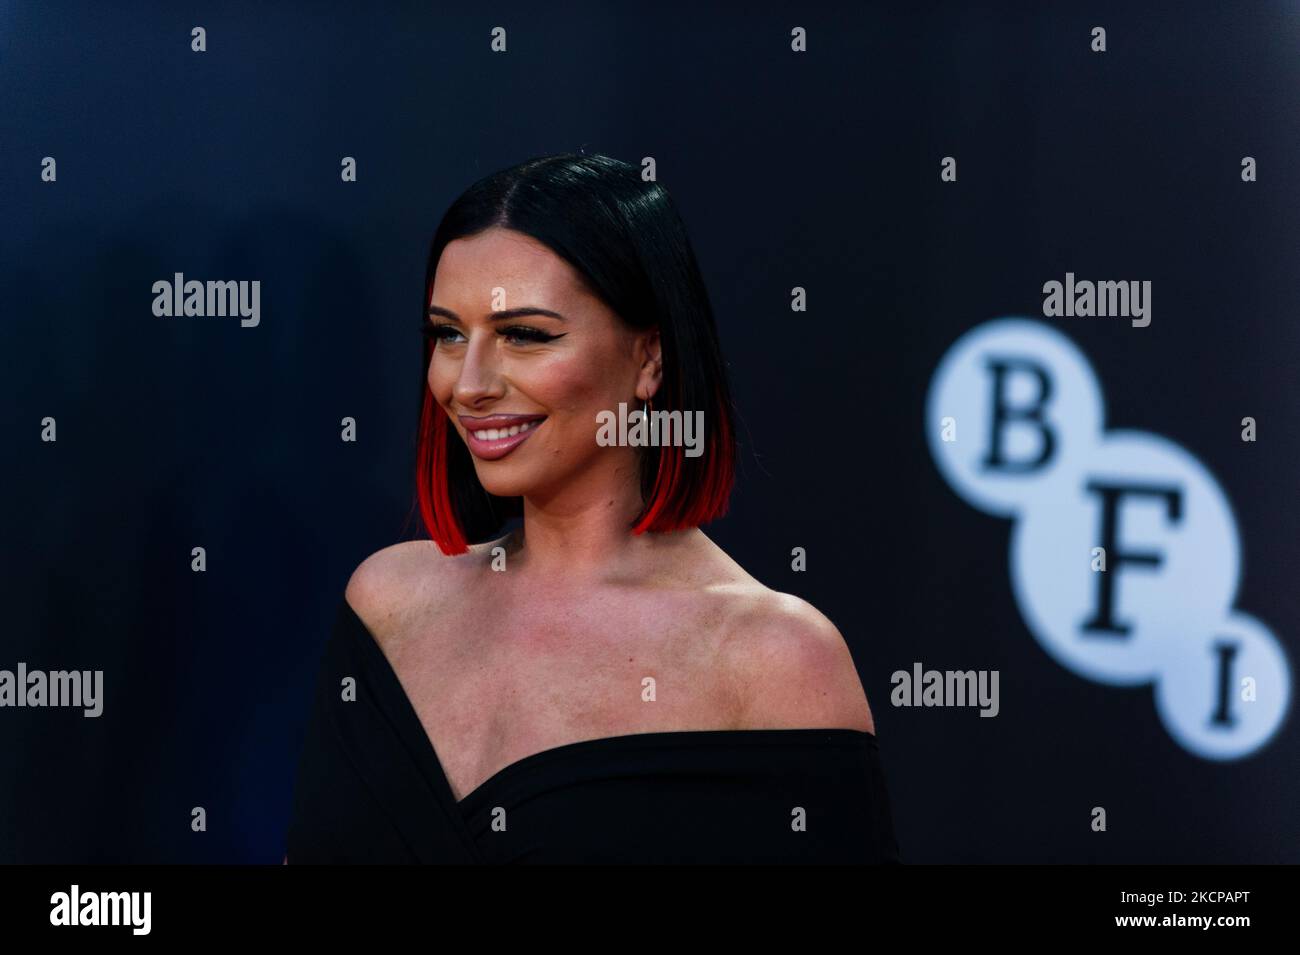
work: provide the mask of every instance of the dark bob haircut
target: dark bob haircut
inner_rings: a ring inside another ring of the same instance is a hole
[[[531,159],[477,181],[450,206],[436,231],[428,255],[420,321],[424,328],[437,266],[446,244],[500,226],[534,238],[570,264],[597,298],[633,329],[659,328],[663,375],[661,385],[650,401],[651,412],[703,412],[705,447],[699,457],[687,457],[680,443],[643,447],[639,474],[644,507],[628,528],[633,534],[695,527],[725,514],[734,480],[736,455],[734,411],[712,310],[696,258],[682,221],[667,191],[657,183],[644,181],[637,167],[610,157],[572,153]],[[468,544],[494,539],[509,519],[522,516],[522,498],[490,495],[478,480],[469,451],[428,389],[427,370],[436,342],[425,337],[416,461],[417,502],[429,535],[446,555],[465,553]]]

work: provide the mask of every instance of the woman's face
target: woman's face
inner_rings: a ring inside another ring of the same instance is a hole
[[[596,443],[599,411],[617,411],[623,401],[629,413],[660,385],[658,333],[632,330],[583,286],[577,271],[547,247],[524,234],[498,227],[447,244],[438,263],[429,304],[434,345],[428,372],[429,388],[472,453],[477,475],[484,488],[495,495],[547,498],[567,488],[581,492],[585,477],[597,480],[608,469],[624,468],[635,486],[635,448],[602,447]]]

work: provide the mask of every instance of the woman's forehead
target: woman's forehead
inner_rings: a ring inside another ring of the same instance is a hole
[[[511,230],[493,229],[486,232],[449,242],[442,252],[436,271],[431,303],[454,308],[445,298],[460,298],[469,303],[487,302],[500,288],[511,300],[543,293],[553,296],[574,295],[582,289],[575,272],[569,264],[540,242]]]

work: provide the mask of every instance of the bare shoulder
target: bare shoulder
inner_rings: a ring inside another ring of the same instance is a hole
[[[874,722],[852,655],[840,631],[822,612],[802,598],[758,585],[746,588],[737,596],[723,647],[724,662],[742,701],[742,728],[848,728],[874,733]]]
[[[411,631],[409,625],[434,607],[443,607],[452,594],[463,585],[463,577],[484,559],[486,551],[497,542],[471,545],[468,555],[446,556],[432,540],[417,540],[393,544],[366,557],[353,571],[345,591],[345,599],[380,643],[385,645],[393,635]]]

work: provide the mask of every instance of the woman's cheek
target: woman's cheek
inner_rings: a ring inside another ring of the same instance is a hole
[[[443,405],[444,409],[453,402],[460,371],[459,366],[449,361],[445,361],[441,366],[432,367],[429,376],[429,384],[430,390],[435,399]]]

